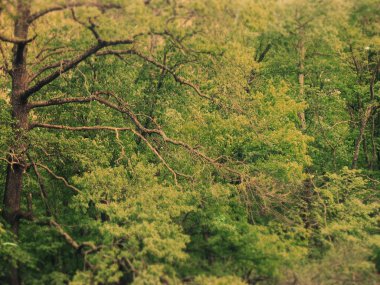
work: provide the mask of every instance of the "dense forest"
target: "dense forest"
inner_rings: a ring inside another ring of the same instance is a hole
[[[323,285],[380,284],[380,0],[17,0],[0,0],[0,216],[0,284],[76,284],[108,284],[271,285]]]

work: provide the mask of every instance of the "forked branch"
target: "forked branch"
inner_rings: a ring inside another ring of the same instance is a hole
[[[50,13],[80,7],[95,7],[102,11],[109,9],[117,9],[121,8],[121,6],[116,4],[104,4],[94,3],[79,2],[75,3],[72,3],[53,6],[50,7],[42,10],[30,15],[28,19],[28,23],[30,24],[37,20],[38,19]]]
[[[178,176],[181,176],[189,178],[190,176],[177,172],[170,167],[170,166],[155,147],[141,134],[132,128],[126,127],[122,127],[100,126],[88,126],[74,127],[62,125],[56,125],[37,123],[35,123],[31,126],[34,128],[42,128],[62,130],[77,131],[83,131],[104,130],[113,131],[118,134],[121,131],[128,131],[132,133],[138,137],[143,140],[148,147],[159,159],[164,165],[172,174],[174,178],[176,184],[178,184],[177,179]],[[73,187],[77,191],[81,191],[73,186],[69,185],[65,179],[54,174],[51,170],[44,166],[43,168],[60,180],[64,181],[65,185],[71,188]]]
[[[66,187],[71,189],[72,190],[76,193],[81,193],[81,191],[77,188],[69,183],[65,178],[60,176],[56,174],[48,167],[47,166],[40,163],[34,163],[34,165],[38,166],[44,169],[52,176],[56,179],[62,181],[65,185]]]
[[[184,142],[170,138],[166,134],[161,128],[147,128],[141,123],[136,115],[130,109],[127,103],[123,101],[111,92],[96,92],[87,97],[61,98],[54,99],[47,101],[35,102],[30,104],[30,108],[44,107],[48,106],[65,104],[70,103],[83,103],[92,101],[96,101],[110,108],[127,115],[140,132],[136,132],[133,128],[122,128],[102,126],[91,126],[75,127],[34,123],[29,126],[32,128],[38,127],[55,129],[78,130],[102,130],[125,131],[129,131],[140,137],[142,136],[145,143],[147,143],[146,138],[140,134],[142,133],[149,134],[157,134],[165,142],[184,148],[190,153],[213,165],[214,167],[227,170],[227,171],[236,175],[241,178],[242,174],[235,170],[209,157],[203,153]],[[118,105],[99,96],[101,95],[107,95],[117,99]]]

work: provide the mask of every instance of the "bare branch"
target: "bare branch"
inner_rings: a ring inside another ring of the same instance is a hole
[[[0,35],[0,40],[6,42],[16,44],[25,44],[29,43],[35,39],[36,38],[36,34],[34,37],[27,39],[21,39],[9,37],[5,35],[1,34]]]
[[[75,192],[77,193],[81,193],[81,191],[79,189],[72,185],[68,183],[66,179],[63,177],[59,176],[53,172],[50,168],[40,163],[35,163],[35,165],[39,166],[44,169],[51,175],[55,178],[61,181],[65,184],[65,186],[69,188]]]
[[[50,225],[56,228],[58,232],[67,242],[69,244],[75,249],[79,249],[80,245],[65,231],[64,230],[61,225],[59,225],[56,221],[52,220],[50,221]]]
[[[42,48],[39,52],[39,53],[34,57],[38,59],[39,58],[45,53],[50,52],[54,53],[60,50],[68,48],[64,46],[59,46],[57,47],[50,47]],[[53,39],[49,39],[49,41],[48,42],[52,40]]]
[[[103,50],[96,53],[95,55],[98,56],[115,55],[115,56],[135,54],[135,51],[133,49],[130,49],[126,50]]]
[[[74,20],[75,21],[87,29],[94,35],[95,39],[99,42],[101,41],[101,38],[99,34],[96,30],[96,26],[92,19],[88,17],[89,25],[85,25],[87,24],[83,22],[78,19],[75,13],[74,9],[71,9],[72,17]]]
[[[217,168],[225,169],[229,172],[241,177],[241,174],[235,170],[226,166],[211,158],[189,145],[181,141],[175,140],[167,136],[165,132],[160,128],[151,129],[147,128],[141,123],[136,115],[129,108],[127,103],[123,101],[111,92],[104,92],[101,91],[93,93],[90,97],[58,98],[47,101],[35,102],[30,104],[30,108],[43,107],[55,105],[60,105],[70,103],[83,103],[92,101],[96,101],[108,107],[126,115],[131,119],[133,123],[142,133],[151,134],[155,134],[162,138],[163,141],[175,145],[180,146],[196,156],[213,165]],[[131,128],[121,128],[105,126],[92,126],[74,127],[57,125],[53,125],[37,123],[30,124],[31,128],[39,127],[55,129],[76,130],[101,130],[124,131],[129,131],[140,137],[144,137],[144,142],[147,143],[144,136],[140,133]],[[118,101],[119,105],[118,105],[99,96],[102,95],[106,95],[111,96]]]
[[[119,131],[116,130],[115,132],[115,136],[118,146],[119,144],[120,149],[120,153],[119,157],[116,161],[117,164],[119,164],[119,163],[125,156],[125,148],[120,139],[120,136]]]
[[[131,132],[137,136],[144,141],[147,145],[156,155],[163,163],[173,175],[176,181],[177,175],[186,176],[174,171],[167,163],[159,153],[149,142],[142,134],[129,127],[121,127],[99,126],[87,126],[75,127],[60,125],[55,125],[39,123],[33,123],[30,128],[43,128],[63,130],[78,131],[104,130],[117,131],[127,131]],[[138,120],[134,113],[132,119],[137,127],[143,132],[152,134],[153,133],[159,135],[164,141],[173,145],[179,146],[185,149],[189,152],[209,163],[215,167],[219,169],[224,169],[240,177],[242,176],[239,172],[218,162],[218,161],[207,156],[201,152],[187,144],[181,141],[175,140],[168,137],[162,130],[158,129],[151,129],[145,128]]]
[[[154,148],[146,138],[138,132],[131,128],[127,127],[121,127],[99,126],[89,126],[75,127],[60,125],[55,125],[38,123],[34,123],[32,128],[43,128],[54,129],[74,131],[80,131],[103,130],[107,130],[114,131],[116,134],[120,131],[127,131],[131,132],[138,137],[144,141],[149,148],[161,161],[164,165],[173,175],[176,185],[177,183],[177,175],[183,176],[187,176],[186,175],[178,173],[172,169],[162,156],[160,154],[156,148]],[[64,180],[65,184],[67,184],[67,180]],[[44,167],[48,172],[49,170]],[[60,178],[57,175],[56,178]],[[54,175],[51,171],[50,173]]]
[[[107,50],[99,52],[96,53],[97,56],[110,55],[124,55],[126,54],[131,55],[135,55],[146,61],[167,72],[172,75],[175,81],[181,84],[189,87],[195,91],[198,96],[199,96],[215,103],[214,99],[206,95],[202,92],[198,86],[187,80],[176,74],[174,70],[165,65],[160,63],[151,57],[143,55],[143,54],[135,50],[131,49],[127,50]]]
[[[51,69],[57,68],[58,67],[62,67],[64,63],[65,62],[61,60],[61,61],[45,66],[36,72],[35,74],[31,75],[29,80],[30,82],[34,81],[34,80],[45,72]]]
[[[43,179],[38,169],[36,164],[32,161],[30,156],[28,154],[28,157],[31,162],[31,164],[36,175],[40,190],[41,197],[45,205],[46,211],[47,216],[51,216],[52,214],[48,201],[47,193],[45,187],[45,183],[44,185]]]
[[[44,49],[35,57],[37,60],[31,63],[30,64],[30,65],[35,66],[40,64],[44,61],[49,58],[57,55],[61,55],[65,53],[74,52],[78,52],[78,50],[73,49],[66,47],[56,47],[58,48]],[[46,55],[42,56],[42,55],[46,53]]]
[[[107,9],[117,9],[121,8],[121,6],[116,4],[105,4],[93,3],[80,2],[76,3],[73,3],[54,6],[45,9],[35,13],[29,16],[28,21],[29,25],[30,24],[36,20],[52,12],[60,11],[79,7],[95,7],[103,11]]]
[[[257,59],[256,61],[259,63],[263,61],[267,53],[268,53],[272,46],[271,43],[269,43],[262,52],[258,55],[258,54],[256,55]]]
[[[38,91],[43,87],[51,82],[57,78],[63,73],[64,73],[68,71],[87,58],[95,53],[103,47],[103,45],[102,44],[98,44],[90,48],[82,54],[70,61],[66,62],[66,64],[62,65],[62,68],[56,71],[44,78],[39,81],[33,86],[24,91],[21,96],[25,101],[29,96]]]
[[[84,52],[80,55],[73,59],[65,62],[60,69],[57,70],[52,73],[39,81],[33,86],[27,89],[21,94],[21,98],[25,100],[31,95],[39,90],[56,79],[62,74],[70,70],[89,57],[97,52],[103,48],[110,46],[125,44],[132,44],[134,40],[128,39],[124,40],[110,41],[105,41],[101,40],[95,45]]]
[[[166,71],[171,74],[175,81],[183,85],[187,86],[191,88],[201,97],[211,101],[214,102],[214,99],[202,93],[199,87],[191,82],[190,82],[176,74],[175,72],[168,67],[158,62],[154,59],[152,57],[146,56],[141,53],[137,51],[134,51],[133,55],[134,54],[148,62],[160,68],[161,69]]]
[[[63,98],[54,98],[50,100],[44,101],[38,101],[30,103],[29,106],[30,109],[34,108],[51,106],[56,105],[61,105],[71,103],[85,103],[93,101],[95,101],[97,97],[91,96],[88,97],[83,97]]]

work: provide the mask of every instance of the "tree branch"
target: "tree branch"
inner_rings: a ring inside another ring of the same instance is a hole
[[[79,249],[80,245],[62,228],[60,224],[53,220],[51,220],[50,223],[51,226],[55,227],[57,231],[67,242],[69,244],[75,249]]]
[[[179,76],[172,70],[168,67],[158,62],[152,58],[144,55],[136,50],[132,53],[134,54],[148,62],[160,68],[161,69],[166,71],[171,74],[175,81],[181,84],[189,87],[195,91],[199,96],[213,102],[215,101],[214,99],[202,93],[199,87],[196,85]]]
[[[32,123],[30,128],[44,128],[61,130],[80,131],[102,130],[121,131],[130,131],[144,141],[147,145],[163,163],[173,175],[177,183],[176,178],[178,175],[187,177],[191,177],[190,176],[178,173],[172,169],[159,153],[142,134],[129,127],[122,127],[100,126],[88,126],[74,127],[62,125],[55,125],[39,123]],[[137,119],[134,114],[132,119],[137,127],[143,132],[152,134],[153,133],[159,135],[164,141],[173,145],[179,146],[185,149],[189,152],[214,166],[215,168],[228,170],[227,171],[236,175],[240,178],[242,177],[242,174],[235,170],[220,163],[216,160],[209,157],[185,143],[181,141],[175,140],[168,137],[162,130],[158,129],[149,129],[144,127]]]
[[[31,103],[29,108],[43,107],[55,105],[60,105],[70,103],[83,103],[92,101],[96,101],[110,108],[127,115],[131,119],[133,123],[142,133],[155,134],[162,138],[163,141],[175,145],[180,146],[196,156],[213,165],[217,168],[222,168],[240,177],[243,176],[238,172],[220,163],[187,144],[183,142],[169,138],[163,130],[159,128],[151,129],[147,128],[141,123],[136,115],[128,108],[128,104],[119,98],[111,92],[104,92],[100,91],[94,93],[88,97],[60,98],[44,101]],[[103,126],[92,126],[74,127],[36,123],[33,123],[29,126],[32,128],[39,127],[55,129],[78,130],[102,130],[125,131],[129,131],[140,137],[142,135],[131,128],[122,128]],[[118,101],[119,105],[98,96],[100,95],[106,95],[111,96]]]
[[[69,188],[75,192],[77,193],[81,193],[81,191],[79,189],[72,185],[68,183],[68,181],[63,177],[59,176],[53,172],[50,168],[44,165],[39,163],[35,163],[35,165],[39,166],[44,169],[51,175],[55,178],[61,181],[65,184],[65,186]]]
[[[36,34],[34,37],[27,39],[21,39],[9,37],[2,34],[0,34],[0,40],[6,42],[16,44],[25,44],[29,43],[35,39],[36,38]]]
[[[100,34],[96,31],[96,26],[92,19],[90,18],[88,18],[88,20],[90,25],[87,25],[83,22],[78,19],[75,13],[74,9],[71,9],[72,17],[74,21],[75,21],[90,31],[94,36],[97,41],[100,42],[101,40]]]
[[[28,19],[28,24],[32,23],[38,19],[52,12],[60,11],[74,8],[79,7],[95,7],[102,11],[106,10],[107,9],[117,9],[121,8],[121,6],[116,4],[105,4],[93,3],[77,2],[79,3],[75,3],[53,6],[40,11],[30,15]]]
[[[97,97],[91,96],[87,97],[82,97],[62,98],[55,98],[45,101],[39,101],[33,102],[28,105],[30,109],[41,107],[45,107],[49,106],[60,105],[71,103],[85,103],[93,101],[95,101]]]
[[[135,40],[127,39],[126,40],[108,41],[100,40],[97,44],[90,48],[80,55],[73,59],[65,62],[61,67],[61,68],[55,71],[46,77],[35,83],[35,85],[27,89],[20,95],[23,100],[29,99],[28,97],[56,79],[62,74],[70,70],[89,57],[97,52],[103,48],[110,46],[125,44],[132,44]]]
[[[116,134],[120,131],[127,131],[131,132],[135,135],[142,139],[149,148],[159,159],[164,165],[173,175],[176,184],[178,184],[177,180],[177,176],[190,177],[186,175],[179,173],[172,169],[166,161],[161,155],[158,151],[145,137],[135,130],[131,128],[127,127],[122,127],[100,126],[90,126],[74,127],[62,125],[56,125],[37,123],[32,124],[32,128],[43,128],[63,130],[76,131],[80,131],[103,130],[107,130],[114,131]],[[57,178],[59,178],[51,172],[51,171],[44,167],[48,171]],[[66,180],[64,180],[66,186],[69,186]]]
[[[31,162],[31,164],[36,175],[40,190],[41,197],[45,205],[46,211],[47,216],[52,216],[52,212],[49,205],[48,200],[47,193],[45,187],[45,183],[44,185],[43,179],[41,175],[38,170],[37,165],[32,161],[30,156],[28,154],[28,157]]]
[[[260,54],[257,59],[258,64],[259,63],[263,61],[266,55],[269,51],[271,48],[272,46],[269,42],[265,48]]]

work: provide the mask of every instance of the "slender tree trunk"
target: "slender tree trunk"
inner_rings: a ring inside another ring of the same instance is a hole
[[[26,67],[26,43],[18,43],[13,46],[12,77],[12,91],[11,96],[12,116],[14,120],[13,131],[13,142],[9,152],[8,159],[10,162],[7,167],[7,171],[4,195],[3,200],[4,209],[3,214],[4,219],[9,223],[13,232],[18,236],[19,226],[19,222],[21,215],[21,199],[23,178],[27,165],[26,153],[27,149],[26,134],[28,130],[28,111],[27,102],[21,98],[22,92],[26,89],[28,82],[28,75]],[[27,19],[30,12],[30,3],[26,0],[17,0],[17,13],[14,30],[14,37],[18,39],[27,39],[28,35],[28,24]],[[12,268],[9,277],[9,284],[14,285],[19,285],[21,283],[17,268]]]
[[[298,73],[299,91],[300,97],[303,101],[305,99],[304,84],[304,80],[305,76],[304,72],[305,66],[305,53],[306,55],[304,28],[302,25],[299,29],[299,35],[298,45],[299,75]],[[303,111],[299,112],[298,116],[301,122],[301,126],[302,130],[306,130],[307,125],[306,124],[305,112]]]
[[[376,122],[377,114],[372,115],[371,130],[371,135],[372,155],[369,167],[372,171],[373,170],[377,160],[377,147],[375,139]],[[380,64],[380,60],[379,60],[372,75],[370,82],[370,93],[371,101],[375,101],[375,91],[374,86],[378,77],[379,73]]]
[[[370,164],[370,169],[373,170],[374,170],[375,165],[377,160],[377,147],[375,139],[376,139],[375,136],[376,123],[375,125],[376,117],[374,116],[372,116],[371,129],[371,140],[372,152]]]
[[[359,131],[359,135],[355,142],[354,152],[352,164],[352,169],[356,169],[360,151],[361,144],[364,138],[364,133],[367,126],[367,123],[371,115],[371,114],[373,107],[374,106],[368,106],[365,111],[362,118],[361,119],[360,127]]]
[[[363,135],[362,146],[363,146],[363,150],[366,161],[367,166],[370,167],[370,158],[369,156],[367,143],[368,143],[365,135]]]

